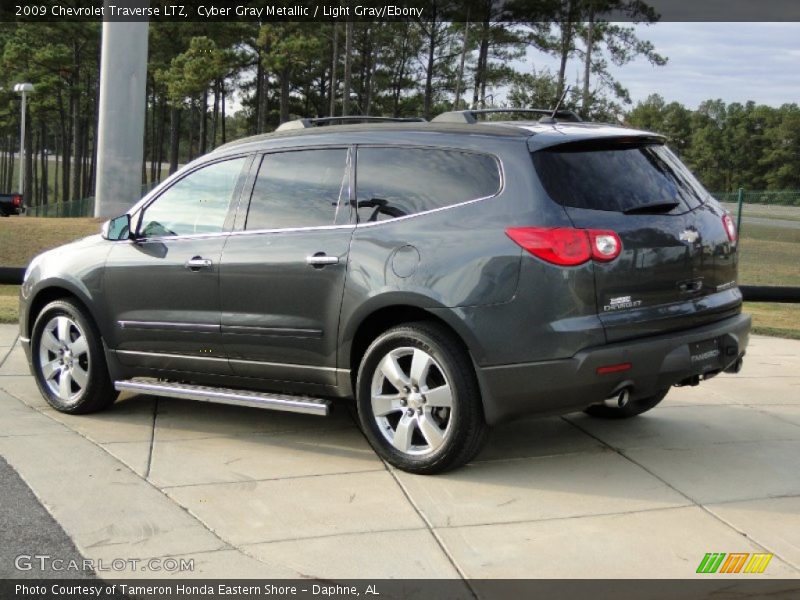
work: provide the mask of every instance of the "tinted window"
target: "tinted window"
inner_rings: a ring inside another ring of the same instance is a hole
[[[340,197],[346,202],[348,195],[348,153],[346,149],[323,149],[317,150],[284,152],[264,155],[253,191],[245,229],[274,229],[331,225],[335,223]]]
[[[500,175],[497,161],[492,156],[449,150],[408,148],[360,148],[358,152],[357,175],[358,222],[379,221],[422,212],[496,194],[500,187]]]
[[[559,203],[572,207],[624,212],[655,204],[676,204],[674,211],[683,212],[701,204],[705,196],[703,188],[673,153],[663,145],[615,145],[605,141],[560,146],[534,153],[533,158],[537,172],[548,194]]]
[[[196,170],[177,182],[160,195],[156,200],[145,209],[139,231],[140,235],[151,237],[220,232],[224,230],[224,223],[246,158],[239,158],[213,164]]]

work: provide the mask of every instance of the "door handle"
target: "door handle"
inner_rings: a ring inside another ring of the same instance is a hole
[[[323,267],[327,265],[339,264],[339,258],[336,256],[329,256],[322,252],[319,252],[311,256],[306,256],[306,263],[310,266],[317,268]]]
[[[211,269],[213,263],[211,259],[203,258],[199,256],[195,256],[185,262],[185,268],[195,272],[206,269]]]

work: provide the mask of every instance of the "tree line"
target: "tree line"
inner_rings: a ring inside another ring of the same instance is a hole
[[[710,191],[730,192],[742,187],[749,190],[800,190],[800,107],[795,103],[788,103],[776,108],[751,102],[727,104],[721,99],[705,101],[694,111],[676,102],[667,103],[660,95],[652,95],[628,112],[626,120],[632,126],[659,132],[668,136],[670,144]]]
[[[461,2],[438,0],[424,21],[366,22],[240,22],[190,23],[154,22],[150,24],[143,184],[156,182],[184,163],[229,140],[270,131],[290,118],[341,115],[421,116],[430,118],[446,110],[502,105],[552,107],[569,85],[564,104],[589,119],[611,121],[625,120],[673,135],[671,105],[660,106],[652,99],[633,109],[627,88],[611,74],[611,65],[623,65],[641,56],[658,67],[668,61],[628,24],[610,23],[603,18],[611,9],[626,10],[633,20],[654,23],[658,16],[641,0],[517,0],[502,10],[517,10],[516,15],[502,14],[493,0],[472,1],[467,20],[452,19]],[[63,202],[94,194],[101,24],[88,22],[64,23],[2,23],[0,31],[0,191],[9,191],[19,165],[14,154],[19,147],[19,96],[12,91],[14,82],[29,81],[37,86],[29,101],[25,165],[28,204]],[[686,109],[690,128],[677,146],[692,164],[716,176],[715,160],[730,167],[730,177],[719,185],[735,186],[737,160],[718,154],[734,145],[715,145],[711,124],[704,142],[695,133],[694,113]],[[785,175],[765,181],[764,185],[781,185],[793,176],[781,163],[777,147],[768,169],[784,169]],[[708,116],[717,127],[727,128],[733,120],[719,117],[719,110],[727,114],[725,105]],[[555,70],[537,68],[537,61],[544,55],[557,57]],[[771,132],[782,119],[770,119]],[[779,139],[778,131],[767,138]]]

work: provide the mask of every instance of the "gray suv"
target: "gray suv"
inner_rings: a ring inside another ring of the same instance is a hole
[[[533,109],[527,121],[481,120],[481,111],[448,112],[429,122],[363,123],[320,127],[326,120],[301,120],[284,125],[278,132],[230,143],[184,167],[96,235],[40,255],[28,267],[21,293],[20,333],[35,378],[47,402],[62,412],[86,413],[108,407],[122,391],[326,415],[333,399],[355,399],[362,429],[377,453],[392,465],[414,473],[434,473],[462,465],[477,455],[489,426],[525,414],[557,414],[580,410],[601,418],[629,418],[655,407],[673,385],[694,385],[721,372],[740,369],[751,326],[737,284],[737,235],[733,220],[654,133],[580,121],[567,111],[541,118]]]

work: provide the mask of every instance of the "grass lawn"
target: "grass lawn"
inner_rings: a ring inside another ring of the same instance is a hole
[[[70,219],[23,217],[0,218],[0,266],[13,267],[25,267],[33,257],[41,252],[64,244],[79,238],[98,233],[100,228],[100,220],[92,218],[78,218]],[[19,285],[0,285],[0,323],[15,323],[18,317],[18,303]]]
[[[11,267],[17,266],[22,267],[26,266],[34,256],[44,251],[83,237],[99,233],[102,219],[88,218],[54,218],[32,217],[10,217],[0,219],[0,266]]]
[[[763,303],[759,302],[746,302],[744,306],[744,312],[750,313],[753,318],[753,333],[796,339],[800,339],[800,304]]]
[[[15,285],[0,285],[0,323],[16,323],[18,319],[18,304],[19,286]]]
[[[779,285],[800,286],[800,229],[780,228],[749,224],[743,231],[743,236],[740,242],[740,283],[752,285]],[[100,222],[92,218],[80,219],[52,218],[13,217],[0,220],[0,266],[25,266],[31,258],[40,252],[78,238],[99,232]],[[756,303],[745,303],[745,311],[754,315],[754,332],[800,339],[800,304]],[[18,286],[0,285],[0,323],[12,323],[17,321]]]

